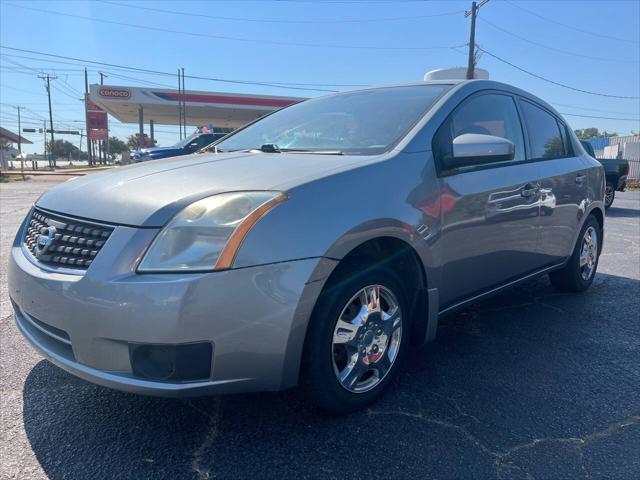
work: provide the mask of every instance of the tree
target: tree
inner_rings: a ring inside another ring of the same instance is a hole
[[[139,148],[139,133],[128,136],[127,142],[127,146],[131,149],[135,149]],[[144,147],[152,147],[157,144],[157,140],[151,141],[150,137],[146,134],[144,134]]]
[[[0,138],[0,151],[7,151],[11,149],[12,147],[12,143],[8,140],[5,138]]]
[[[78,147],[68,141],[59,139],[54,141],[53,144],[51,141],[47,142],[47,148],[48,152],[52,153],[55,158],[69,158],[70,154],[72,159],[76,159],[80,158],[79,154],[80,152]]]
[[[109,139],[109,146],[111,154],[120,154],[125,151],[129,149],[128,144],[116,137],[112,136]]]
[[[603,137],[617,136],[618,134],[614,132],[608,132],[605,130],[600,132],[598,128],[590,127],[591,128],[580,129],[576,129],[575,133],[578,138],[582,140],[587,140],[596,138]]]

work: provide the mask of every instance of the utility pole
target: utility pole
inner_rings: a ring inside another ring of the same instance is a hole
[[[53,154],[54,138],[54,132],[52,115],[51,96],[50,79],[57,79],[57,76],[51,76],[48,74],[46,75],[40,75],[37,77],[46,80],[46,88],[48,96],[49,116],[50,127],[51,148]],[[55,168],[56,164],[56,160],[52,154],[52,158],[49,162],[51,169]]]
[[[14,106],[17,110],[18,116],[18,148],[20,159],[21,171],[23,180],[25,179],[24,174],[24,159],[21,154],[22,154],[21,145],[21,135],[22,131],[21,126],[21,118],[20,114],[21,108],[20,106]]]
[[[80,133],[79,152],[79,156],[78,160],[81,161],[82,147],[82,141],[84,134],[84,129],[80,128]]]
[[[181,68],[182,80],[182,106],[183,122],[182,120],[184,131],[184,138],[187,138],[187,128],[186,124],[187,118],[186,108],[185,91],[185,85],[184,68]]]
[[[93,166],[93,158],[91,146],[91,141],[88,135],[89,131],[88,126],[88,120],[87,116],[88,106],[87,104],[89,91],[88,78],[88,74],[86,66],[84,70],[85,82],[85,127],[87,131],[87,140],[88,160],[89,166]]]
[[[45,119],[43,122],[43,124],[44,148],[44,158],[48,160],[47,149],[47,123]],[[37,166],[37,161],[36,164]]]
[[[179,130],[180,140],[184,139],[183,138],[182,121],[182,103],[181,76],[180,69],[178,69],[178,98],[179,106],[178,104],[179,122]]]
[[[108,115],[107,118],[107,139],[106,141],[102,141],[104,154],[105,156],[105,162],[106,164],[106,160],[110,153],[110,141],[108,131],[109,133],[108,120]],[[100,84],[104,86],[104,78],[106,78],[109,76],[102,72],[98,72],[100,76]]]
[[[17,109],[18,121],[18,150],[20,154],[22,153],[21,148],[21,135],[20,137],[21,131],[21,116],[20,112],[22,107],[18,106],[13,107]]]
[[[465,10],[465,18],[471,16],[471,21],[469,45],[468,59],[468,63],[466,75],[466,79],[473,79],[474,77],[476,44],[475,40],[476,20],[479,9],[490,0],[483,0],[478,4],[473,0],[470,12]]]

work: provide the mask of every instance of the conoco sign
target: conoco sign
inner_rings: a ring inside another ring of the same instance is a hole
[[[98,92],[101,97],[121,99],[127,99],[131,97],[130,91],[125,89],[112,88],[108,88],[100,88]]]

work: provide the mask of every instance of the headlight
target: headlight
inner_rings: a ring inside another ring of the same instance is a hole
[[[137,268],[139,272],[209,271],[230,268],[241,243],[254,224],[273,207],[286,200],[287,196],[280,192],[239,192],[215,195],[193,203],[178,213],[163,229],[156,237]]]

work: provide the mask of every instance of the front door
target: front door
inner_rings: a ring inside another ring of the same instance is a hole
[[[438,251],[442,268],[442,288],[439,294],[442,309],[539,268],[541,261],[538,250],[541,169],[536,162],[526,162],[524,134],[515,100],[511,95],[499,93],[481,93],[464,100],[438,131],[435,144],[446,144],[459,135],[470,133],[499,136],[508,139],[516,145],[514,160],[481,164],[450,171],[440,175],[440,191],[453,198],[441,211],[441,234]]]

